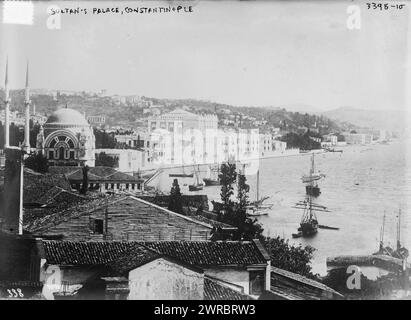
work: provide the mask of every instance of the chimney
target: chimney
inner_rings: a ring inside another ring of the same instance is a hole
[[[17,234],[21,235],[23,232],[22,228],[23,218],[23,165],[22,161],[23,157],[23,152],[17,147],[10,147],[5,150],[5,175],[4,179],[3,206],[0,219],[1,230],[6,233]]]

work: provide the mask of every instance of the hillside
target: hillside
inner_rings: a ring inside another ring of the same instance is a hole
[[[126,128],[131,128],[142,125],[147,117],[152,113],[151,109],[160,109],[161,113],[170,111],[176,108],[183,108],[196,113],[217,113],[220,127],[232,127],[238,125],[242,128],[253,128],[258,127],[261,131],[270,130],[275,127],[285,131],[297,131],[315,127],[322,134],[345,130],[351,126],[343,123],[339,124],[325,116],[298,112],[290,112],[283,108],[239,106],[235,106],[208,101],[192,99],[161,99],[149,97],[141,97],[139,101],[129,102],[119,101],[117,97],[100,97],[94,94],[79,93],[74,95],[61,94],[56,98],[46,94],[35,94],[31,96],[32,103],[36,105],[36,112],[47,115],[58,108],[66,105],[89,116],[96,115],[104,115],[108,125]],[[24,90],[16,90],[11,93],[12,103],[12,109],[23,112]]]
[[[324,116],[334,120],[338,122],[338,123],[347,122],[351,123],[356,126],[361,127],[384,129],[393,130],[403,130],[406,126],[406,121],[405,123],[406,116],[405,112],[397,110],[392,109],[382,110],[365,110],[348,107],[342,107],[337,109],[321,113]]]

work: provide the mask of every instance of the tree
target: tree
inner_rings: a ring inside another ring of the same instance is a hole
[[[171,189],[170,194],[169,201],[168,210],[178,213],[183,213],[182,199],[182,195],[180,189],[177,179],[174,179]]]
[[[109,134],[105,131],[94,128],[95,141],[96,149],[104,148],[107,149],[112,149],[116,147],[116,141],[113,135]]]
[[[273,266],[297,273],[304,276],[315,278],[311,271],[310,262],[313,256],[314,248],[310,247],[294,246],[290,245],[288,241],[279,237],[275,238],[265,237],[263,234],[263,229],[256,219],[248,217],[246,210],[249,204],[248,197],[249,187],[246,182],[246,178],[244,174],[235,174],[237,181],[237,202],[231,200],[231,197],[234,193],[232,185],[235,181],[234,177],[235,169],[235,164],[230,165],[224,164],[221,168],[220,180],[224,183],[221,190],[221,199],[223,203],[216,203],[218,207],[223,208],[222,213],[218,210],[220,221],[234,226],[238,229],[233,235],[232,240],[246,240],[259,239],[265,247],[271,258],[271,263]]]
[[[220,221],[236,227],[237,231],[233,235],[233,240],[249,240],[258,238],[262,234],[263,230],[261,226],[256,219],[252,219],[247,216],[246,209],[249,203],[248,198],[249,186],[246,182],[246,178],[244,174],[236,174],[236,165],[233,163],[224,163],[221,167],[219,177],[222,185],[220,194],[222,203],[215,203],[214,207],[218,214]],[[233,184],[237,181],[237,196],[236,194],[237,201],[230,200],[234,193]],[[221,208],[222,210],[216,209],[217,208]]]
[[[260,236],[259,239],[262,243],[269,254],[271,259],[271,265],[292,272],[311,278],[316,278],[311,272],[311,267],[310,263],[314,253],[315,249],[309,245],[304,247],[300,245],[298,246],[290,245],[288,241],[284,239],[279,237],[273,238],[268,237]]]
[[[238,185],[237,195],[238,205],[240,209],[244,210],[247,208],[245,207],[249,205],[248,197],[248,193],[250,189],[249,185],[246,182],[246,176],[242,173],[237,175],[237,182],[238,180],[237,187]]]
[[[82,186],[80,192],[81,194],[85,195],[87,193],[88,189],[88,174],[89,168],[86,164],[86,166],[82,167],[82,171],[83,177]]]
[[[103,166],[115,168],[118,167],[119,158],[117,157],[112,157],[108,155],[104,152],[100,152],[102,153],[97,154],[95,162],[95,166]]]
[[[230,198],[234,193],[233,183],[236,181],[237,174],[236,173],[236,164],[228,162],[221,165],[219,177],[221,185],[221,191],[220,195],[223,203],[223,209],[227,211],[231,207],[234,205]]]
[[[48,167],[49,167],[47,158],[40,153],[36,153],[32,154],[25,160],[24,165],[28,168],[40,173],[47,173],[48,171]]]

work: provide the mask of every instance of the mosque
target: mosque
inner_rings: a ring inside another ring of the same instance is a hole
[[[37,136],[36,146],[36,150],[32,150],[29,143],[30,139],[29,135],[30,107],[31,103],[30,98],[28,65],[27,63],[25,93],[25,118],[24,141],[22,147],[23,150],[28,153],[35,151],[42,154],[47,157],[50,166],[85,166],[94,167],[95,163],[95,138],[92,127],[81,113],[75,110],[68,108],[62,108],[52,113],[47,120]],[[5,123],[4,130],[5,142],[4,149],[9,148],[9,128],[10,122],[9,118],[10,110],[10,96],[8,84],[8,62],[6,65],[5,90]]]
[[[50,166],[83,166],[87,165],[91,167],[95,166],[95,137],[91,126],[80,112],[66,107],[53,112],[49,117],[37,136],[36,150],[46,156]]]

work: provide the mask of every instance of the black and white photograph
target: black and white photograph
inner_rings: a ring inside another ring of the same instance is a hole
[[[409,250],[411,246],[411,15],[411,2],[386,0],[228,1],[197,0],[173,1],[4,1],[0,5],[0,300],[155,300],[144,306],[155,319],[248,315],[262,315],[262,307],[274,308],[278,300],[411,300]]]

